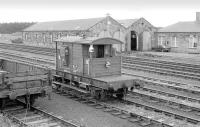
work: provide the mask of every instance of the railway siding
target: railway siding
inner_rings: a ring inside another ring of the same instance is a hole
[[[178,110],[163,106],[159,105],[155,103],[149,102],[136,98],[130,97],[132,98],[127,98],[125,99],[137,105],[140,105],[141,107],[148,108],[152,109],[152,110],[161,112],[165,114],[164,117],[167,117],[168,115],[173,116],[174,119],[177,118],[184,120],[182,121],[187,120],[189,122],[193,122],[199,124],[200,120],[200,116],[189,114],[185,112],[179,111]]]
[[[184,99],[189,100],[191,99],[192,100],[200,101],[200,96],[198,94],[194,94],[189,92],[182,91],[171,88],[168,88],[157,85],[151,85],[147,84],[144,86],[144,90],[145,89],[152,91],[163,93],[170,95],[171,95],[184,98]]]
[[[31,110],[28,110],[25,105],[22,101],[19,101],[17,102],[21,104],[18,106],[15,105],[17,104],[7,106],[4,110],[2,110],[3,113],[18,124],[20,126],[26,126],[24,127],[33,126],[42,127],[46,126],[51,127],[49,126],[64,127],[78,127],[80,126],[75,124],[68,121],[67,121],[63,119],[62,118],[42,110],[37,107],[31,107]]]
[[[199,126],[200,118],[197,113],[196,115],[189,113],[185,113],[190,111],[182,111],[158,104],[157,102],[148,102],[144,97],[151,98],[155,98],[162,101],[166,101],[168,103],[174,103],[179,105],[183,105],[197,110],[200,110],[199,103],[192,101],[199,101],[197,94],[191,94],[200,92],[200,88],[194,85],[189,85],[178,83],[163,82],[159,80],[152,81],[153,78],[145,78],[140,77],[142,81],[147,84],[143,87],[148,91],[137,90],[133,91],[144,98],[131,97],[127,97],[126,100],[130,104],[102,104],[98,104],[95,102],[96,107],[100,108],[104,107],[111,108],[110,110],[113,110],[112,114],[117,115],[121,113],[121,112],[126,113],[133,115],[133,114],[137,116],[137,120],[142,121],[143,118],[148,120],[145,122],[140,122],[143,124],[147,124],[148,126],[148,121],[153,121],[170,126],[181,126],[181,127],[185,126],[189,127],[190,126]],[[140,64],[140,59],[136,58],[132,58],[139,60],[135,62],[136,63],[127,60],[127,64],[123,64],[130,68],[151,72],[162,74],[167,74],[171,76],[177,76],[191,79],[200,80],[200,73],[198,73],[200,67],[197,65],[192,65],[186,64],[176,63],[169,69],[167,69],[173,62],[166,63],[166,61],[162,61],[152,60],[152,61],[145,59],[146,61]],[[19,60],[32,64],[36,63],[36,65],[41,66],[50,66],[50,61],[46,61],[41,59],[34,61],[33,59],[27,58],[23,56],[19,57],[19,54],[3,53],[6,54],[8,59]],[[179,99],[179,97],[186,98],[188,101],[183,100],[183,101]],[[198,125],[191,124],[187,122],[193,122]],[[157,63],[157,67],[153,66]],[[167,91],[167,89],[171,89],[171,91]],[[181,70],[185,68],[184,72]],[[84,102],[87,101],[82,98]],[[3,54],[2,57],[6,58]],[[173,97],[167,97],[168,95]],[[184,94],[188,92],[189,94]],[[165,91],[163,90],[165,87]],[[156,116],[160,116],[159,118]],[[191,70],[194,69],[194,71]],[[177,94],[174,93],[177,92]],[[157,112],[162,112],[160,113]]]
[[[123,60],[123,67],[129,69],[137,70],[141,71],[145,71],[153,73],[157,73],[165,75],[175,76],[180,77],[191,79],[200,80],[199,76],[200,74],[200,65],[187,64],[183,63],[169,62],[168,61],[156,60],[149,59],[138,57],[125,57],[124,55]]]
[[[72,91],[68,92],[63,89],[62,88],[61,92],[57,92],[60,94],[69,97],[67,94],[70,94],[70,98],[72,98],[76,100],[76,101],[80,101],[81,103],[85,103],[96,108],[101,109],[106,112],[108,112],[112,114],[113,115],[118,116],[121,118],[125,118],[132,122],[136,122],[143,126],[147,125],[151,126],[151,125],[155,126],[158,124],[167,126],[172,127],[191,127],[196,127],[199,125],[196,125],[200,119],[197,118],[189,115],[185,117],[183,113],[177,114],[175,116],[169,116],[169,114],[174,115],[174,114],[166,109],[164,111],[164,108],[160,109],[160,107],[155,107],[144,104],[141,100],[134,100],[126,97],[126,100],[122,102],[100,102],[89,97],[79,96],[80,94],[77,93]],[[189,121],[185,121],[186,118]],[[182,120],[179,119],[182,118]]]
[[[191,109],[197,110],[195,111],[200,111],[200,103],[196,102],[192,102],[187,100],[179,99],[175,97],[170,97],[166,95],[162,95],[161,93],[155,93],[147,91],[141,90],[134,89],[136,90],[132,91],[134,95],[135,94],[140,94],[138,95],[145,97],[143,96],[153,99],[158,100],[162,102],[164,101],[166,103],[170,106],[170,104],[176,104],[178,105],[177,110],[181,109],[182,106],[189,107],[189,110],[186,110],[189,112],[193,110]],[[159,102],[155,102],[158,103],[159,105]]]
[[[50,56],[54,56],[56,51],[55,50],[54,48],[49,48],[41,47],[31,46],[20,44],[14,44],[4,43],[0,43],[0,48],[5,49],[18,51],[23,52],[27,52],[36,54],[40,54]]]
[[[181,79],[181,83],[180,81],[172,81],[168,79],[167,79],[163,76],[150,74],[146,75],[142,75],[145,73],[139,74],[141,73],[136,73],[135,75],[135,71],[125,70],[124,69],[123,74],[129,75],[134,77],[138,77],[139,80],[140,78],[141,83],[152,84],[154,85],[166,87],[180,90],[181,91],[189,91],[195,93],[197,92],[198,93],[200,89],[199,85],[198,87],[199,82],[195,81],[192,81],[187,84],[185,82],[186,80],[185,79]],[[176,78],[172,77],[173,78],[172,80]],[[157,78],[154,78],[155,77]]]

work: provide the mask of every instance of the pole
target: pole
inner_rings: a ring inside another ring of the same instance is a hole
[[[55,42],[56,44],[56,73],[57,75],[58,65],[58,50],[57,52],[58,48],[57,45],[57,41]]]

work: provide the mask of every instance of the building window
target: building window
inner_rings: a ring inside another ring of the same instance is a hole
[[[200,45],[200,36],[198,36],[198,42]]]
[[[158,45],[165,45],[165,37],[163,36],[159,36],[158,39]]]
[[[58,39],[62,37],[62,34],[60,33],[58,33],[57,38]]]
[[[171,47],[177,47],[177,43],[176,36],[172,36],[174,37],[171,37]]]
[[[192,35],[190,35],[189,40],[189,48],[197,48],[197,41],[196,36]]]
[[[50,36],[50,42],[53,42],[53,33],[51,33]]]
[[[29,34],[25,33],[25,40],[28,40],[28,35]]]
[[[43,42],[47,41],[46,40],[46,37],[44,33],[43,34]]]
[[[98,45],[97,48],[97,57],[95,58],[103,58],[104,56],[104,45]]]
[[[38,34],[35,34],[36,41],[38,38]]]

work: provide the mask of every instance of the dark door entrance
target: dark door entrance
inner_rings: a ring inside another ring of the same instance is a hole
[[[137,37],[135,32],[133,31],[131,31],[131,50],[137,50]]]

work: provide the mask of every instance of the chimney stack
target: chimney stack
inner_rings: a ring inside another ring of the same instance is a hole
[[[200,23],[200,12],[196,12],[196,22]]]

